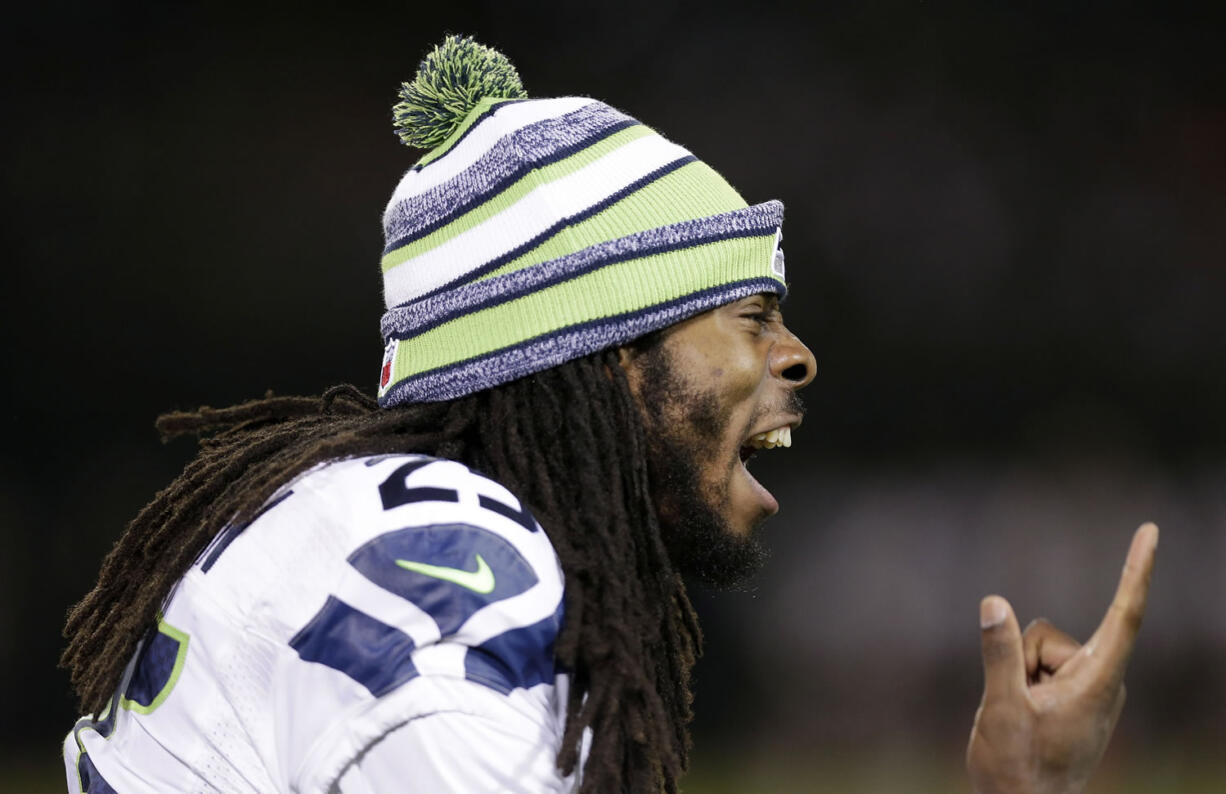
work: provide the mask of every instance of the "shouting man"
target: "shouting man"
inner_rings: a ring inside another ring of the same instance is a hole
[[[394,113],[403,140],[427,152],[402,179],[385,212],[383,355],[377,401],[346,385],[317,398],[278,398],[160,418],[163,435],[199,434],[202,450],[178,479],[137,516],[104,563],[97,585],[69,614],[65,660],[86,713],[64,742],[69,790],[87,792],[674,791],[687,763],[691,668],[702,640],[681,574],[725,585],[754,572],[763,557],[753,532],[779,505],[746,467],[757,451],[789,445],[803,413],[797,393],[816,375],[814,356],[784,324],[779,305],[786,292],[779,202],[749,206],[712,168],[634,119],[598,101],[581,97],[529,100],[505,57],[468,39],[451,37],[425,59]],[[983,792],[1071,791],[1086,781],[1106,745],[1122,702],[1122,675],[1143,607],[1157,530],[1139,531],[1115,607],[1086,648],[1044,623],[1022,634],[1005,601],[991,597],[982,604],[987,685],[968,756],[974,784]]]

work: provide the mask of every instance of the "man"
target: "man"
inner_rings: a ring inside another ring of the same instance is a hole
[[[779,202],[749,206],[713,169],[628,116],[588,98],[528,100],[506,58],[468,39],[451,37],[425,59],[395,113],[404,140],[428,153],[403,178],[385,213],[383,357],[377,402],[352,387],[334,387],[318,399],[271,397],[230,408],[161,417],[164,435],[201,434],[202,453],[135,519],[104,563],[97,586],[69,615],[65,659],[87,714],[64,741],[69,790],[90,791],[674,791],[688,760],[689,675],[701,638],[680,574],[728,584],[754,571],[762,556],[752,532],[779,505],[745,466],[759,450],[788,445],[803,413],[797,394],[816,374],[812,353],[784,326],[778,304],[786,292]],[[1105,746],[1122,700],[1120,679],[1143,604],[1156,531],[1139,532],[1116,606],[1086,649],[1044,623],[1022,635],[1002,599],[985,599],[982,618],[988,683],[967,759],[982,791],[1068,791],[1084,782]]]

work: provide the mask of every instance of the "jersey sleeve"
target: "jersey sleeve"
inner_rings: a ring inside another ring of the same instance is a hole
[[[562,729],[557,697],[554,646],[562,622],[563,582],[558,560],[546,536],[526,508],[503,486],[458,464],[414,455],[334,463],[325,475],[294,484],[296,507],[327,532],[345,537],[343,559],[314,596],[313,613],[290,635],[275,672],[278,742],[289,788],[306,791],[332,791],[343,773],[349,775],[351,788],[367,777],[376,782],[399,770],[399,787],[414,790],[508,790],[499,785],[487,789],[477,780],[501,780],[496,770],[523,763],[561,786],[553,765]],[[420,779],[457,782],[453,789],[415,784]],[[428,755],[434,759],[429,766],[405,760]]]

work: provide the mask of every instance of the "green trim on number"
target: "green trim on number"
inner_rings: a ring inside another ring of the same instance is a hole
[[[84,784],[80,777],[80,758],[88,755],[81,736],[83,730],[92,730],[108,742],[118,728],[118,721],[113,725],[109,734],[103,734],[97,730],[97,725],[106,721],[118,699],[121,708],[146,715],[151,713],[165,701],[175,686],[181,674],[186,657],[189,635],[164,621],[160,612],[158,617],[158,631],[176,640],[179,645],[172,670],[167,682],[148,706],[129,699],[118,693],[113,694],[102,711],[96,716],[85,716],[79,719],[73,728],[72,735],[78,746],[79,754],[74,770],[78,780],[78,788],[84,791]]]
[[[120,704],[124,709],[145,715],[151,714],[166,700],[175,686],[182,672],[186,656],[189,640],[188,634],[174,627],[163,620],[159,620],[158,631],[178,641],[179,646],[171,673],[166,683],[150,704],[144,705],[121,695]]]
[[[97,723],[105,722],[113,707],[116,699],[115,695],[112,695],[101,712],[95,716],[84,716],[78,719],[72,730],[72,735],[78,747],[79,754],[74,769],[78,782],[78,788],[84,792],[86,787],[80,776],[80,759],[88,755],[80,734],[85,730],[92,730],[107,742],[113,734],[116,726],[112,726],[111,734],[103,734],[97,730]]]
[[[81,716],[73,726],[72,734],[82,755],[86,752],[80,735],[83,730],[92,730],[102,737],[105,741],[109,741],[110,736],[103,734],[97,730],[97,724],[105,722],[114,704],[115,699],[113,695],[108,701],[101,713],[96,716]]]

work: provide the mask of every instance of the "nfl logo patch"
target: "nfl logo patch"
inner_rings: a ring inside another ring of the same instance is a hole
[[[393,371],[395,356],[398,346],[398,340],[390,340],[386,346],[383,358],[379,383],[379,392],[381,396],[390,385]]]

